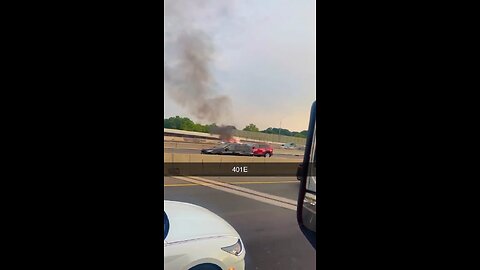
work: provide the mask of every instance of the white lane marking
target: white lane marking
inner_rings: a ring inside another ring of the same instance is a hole
[[[243,181],[227,182],[230,184],[242,185],[261,184],[285,184],[298,183],[298,180],[294,181]],[[193,186],[199,186],[196,184],[188,183],[190,184],[164,184],[164,187],[174,187]]]
[[[232,185],[225,182],[222,182],[204,178],[200,177],[195,177],[193,176],[189,178],[195,179],[209,183],[226,187],[232,189],[249,193],[259,196],[264,197],[275,200],[290,204],[296,205],[297,201],[277,196],[266,193],[260,192],[250,189],[243,187]]]
[[[248,198],[287,209],[296,211],[296,201],[291,200],[284,198],[264,193],[258,192],[248,189],[242,188],[243,190],[241,191],[235,186],[230,185],[220,182],[202,178],[194,177],[199,179],[193,179],[193,177],[187,177],[175,176],[174,178],[197,184],[219,190],[233,194]],[[283,200],[274,199],[276,198],[280,198]],[[295,202],[292,206],[291,202]],[[284,202],[288,201],[289,203]]]

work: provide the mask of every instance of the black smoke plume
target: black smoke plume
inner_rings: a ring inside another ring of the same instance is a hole
[[[215,49],[211,38],[196,21],[202,19],[214,20],[216,15],[220,17],[229,1],[197,0],[193,1],[179,0],[164,0],[164,7],[164,59],[164,90],[175,103],[186,109],[193,115],[200,120],[217,123],[228,122],[232,115],[231,110],[231,99],[227,96],[218,94],[218,89],[211,69],[214,62]]]

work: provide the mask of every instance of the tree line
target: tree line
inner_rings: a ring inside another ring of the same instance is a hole
[[[215,123],[207,125],[203,125],[198,123],[193,122],[190,118],[184,117],[175,116],[164,120],[164,128],[175,129],[198,132],[209,133],[213,127],[218,127]],[[278,128],[274,128],[270,127],[264,130],[260,131],[256,125],[252,123],[243,128],[244,131],[259,132],[263,133],[290,136],[303,138],[307,138],[307,129],[300,132],[292,131],[286,129]],[[236,126],[232,128],[237,129]]]

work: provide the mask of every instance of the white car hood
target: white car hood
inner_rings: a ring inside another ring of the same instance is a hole
[[[240,238],[238,234],[234,228],[224,220],[212,212],[202,207],[191,204],[171,201],[164,201],[164,209],[167,215],[169,222],[169,229],[168,234],[165,240],[168,243],[212,237],[227,236]]]

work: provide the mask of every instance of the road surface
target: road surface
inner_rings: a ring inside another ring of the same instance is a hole
[[[298,180],[294,177],[164,177],[164,185],[165,199],[192,203],[206,208],[220,216],[232,225],[239,233],[243,239],[246,250],[246,269],[303,270],[316,269],[316,262],[315,251],[304,237],[298,227],[296,220],[296,203],[299,186]]]

